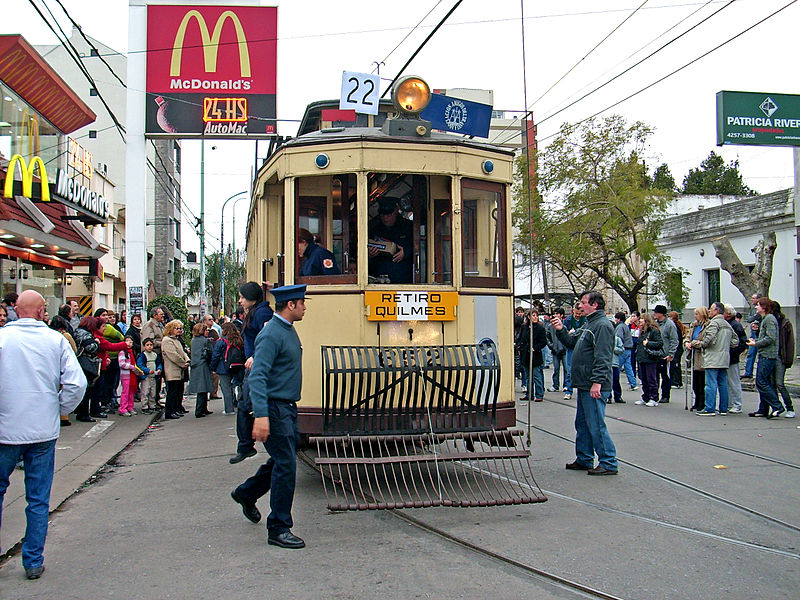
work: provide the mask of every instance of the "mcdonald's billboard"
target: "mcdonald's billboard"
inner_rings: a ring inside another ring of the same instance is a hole
[[[210,137],[268,137],[276,134],[277,8],[256,6],[176,5],[148,5],[146,134],[151,136],[180,137],[203,135]]]

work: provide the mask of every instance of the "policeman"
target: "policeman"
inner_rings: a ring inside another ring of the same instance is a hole
[[[256,336],[252,369],[249,376],[250,396],[254,417],[253,438],[264,443],[270,458],[256,473],[232,491],[231,497],[241,505],[245,517],[255,523],[260,521],[261,515],[256,505],[257,500],[270,491],[270,513],[267,519],[268,544],[291,549],[304,548],[305,542],[290,531],[293,524],[291,513],[296,477],[296,450],[299,433],[297,425],[297,406],[302,386],[302,346],[292,323],[302,320],[305,313],[305,285],[289,285],[271,290],[276,302],[274,316]]]
[[[369,231],[369,274],[375,277],[388,276],[391,283],[412,283],[413,235],[413,225],[409,220],[400,215],[396,199],[382,196],[378,201],[378,215],[370,222]]]
[[[298,256],[303,259],[298,276],[340,275],[340,271],[335,264],[334,255],[328,250],[316,243],[315,236],[306,229],[299,228],[297,238],[297,244]]]

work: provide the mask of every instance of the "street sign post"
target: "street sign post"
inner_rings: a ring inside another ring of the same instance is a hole
[[[770,146],[800,146],[800,95],[768,93],[720,91],[717,95],[717,145],[728,144]]]

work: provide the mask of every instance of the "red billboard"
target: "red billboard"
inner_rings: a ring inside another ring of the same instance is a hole
[[[219,137],[264,137],[276,134],[275,112],[277,47],[277,7],[223,6],[149,5],[148,9],[146,134],[176,137],[199,135]]]

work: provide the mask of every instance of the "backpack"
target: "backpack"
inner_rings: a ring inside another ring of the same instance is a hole
[[[779,332],[779,358],[785,367],[791,367],[794,361],[795,355],[794,333],[792,323],[788,318],[784,317],[780,323]]]
[[[231,345],[226,339],[226,348],[224,356],[224,363],[227,370],[232,374],[238,373],[240,371],[244,368],[245,358],[243,349],[237,346]]]

